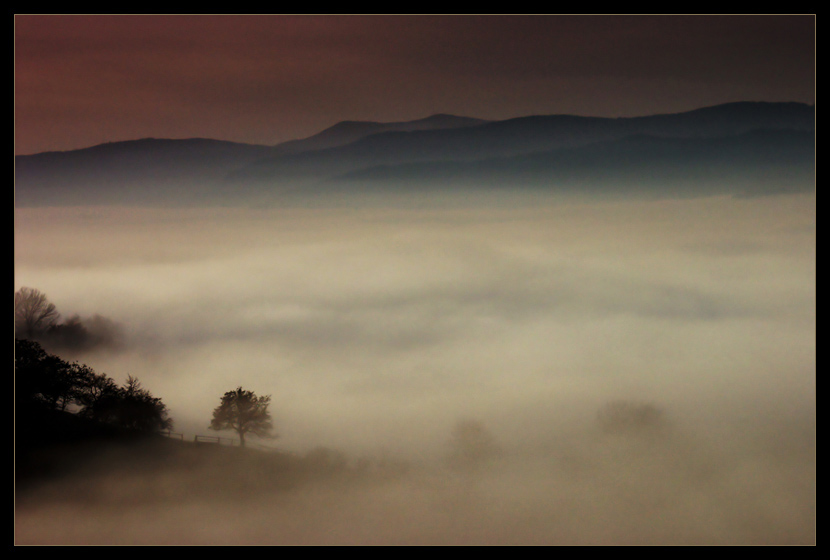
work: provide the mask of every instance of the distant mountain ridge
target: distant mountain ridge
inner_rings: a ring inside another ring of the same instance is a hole
[[[277,152],[281,154],[291,154],[306,151],[323,149],[345,145],[365,137],[382,132],[395,131],[438,130],[474,126],[490,122],[486,120],[445,114],[436,114],[419,120],[385,123],[369,121],[342,121],[308,138],[284,142],[275,146]]]
[[[287,156],[279,155],[259,161],[234,173],[233,180],[260,182],[287,180],[297,181],[323,173],[334,176],[373,166],[422,161],[469,161],[492,157],[501,157],[577,146],[617,139],[636,134],[673,137],[709,137],[737,134],[759,129],[777,129],[812,130],[814,123],[814,109],[806,105],[794,103],[782,104],[745,102],[699,109],[692,112],[629,118],[609,118],[560,115],[522,117],[486,123],[477,126],[443,130],[395,131],[376,133],[340,147]]]
[[[169,140],[149,139],[105,144],[79,150],[16,156],[15,201],[17,206],[84,204],[248,204],[252,199],[273,204],[308,193],[322,194],[338,182],[342,189],[360,182],[372,182],[372,188],[395,188],[420,188],[416,183],[448,184],[454,181],[547,185],[555,190],[564,177],[582,177],[577,183],[593,180],[608,181],[616,168],[635,175],[660,165],[711,167],[714,161],[730,160],[748,177],[774,159],[778,167],[806,168],[814,157],[815,106],[797,103],[737,102],[678,113],[626,118],[585,117],[570,115],[540,115],[493,121],[439,114],[414,121],[387,123],[344,121],[310,137],[273,146],[252,145],[206,139]],[[760,131],[769,131],[764,140],[736,137]],[[620,158],[631,161],[621,168]],[[775,132],[801,132],[801,136]]]
[[[45,152],[28,156],[15,156],[15,201],[17,206],[44,205],[100,204],[140,204],[174,195],[191,196],[197,201],[206,201],[210,196],[210,186],[230,170],[252,163],[272,153],[270,147],[199,138],[181,140],[147,138],[137,140],[108,143],[77,150],[61,152]],[[193,187],[202,185],[201,191]]]
[[[370,167],[331,178],[328,184],[349,183],[371,189],[374,184],[382,183],[400,185],[429,183],[435,188],[456,184],[472,188],[491,188],[506,184],[537,188],[556,184],[560,191],[574,192],[578,188],[584,192],[613,183],[629,192],[636,190],[641,194],[651,192],[658,194],[661,185],[672,184],[677,189],[674,194],[723,194],[740,182],[742,195],[766,192],[800,191],[814,179],[814,136],[810,131],[762,129],[731,136],[711,138],[672,138],[640,134],[578,147],[572,147],[515,156],[496,157],[473,161],[418,162]],[[788,177],[789,183],[770,189],[767,180]]]

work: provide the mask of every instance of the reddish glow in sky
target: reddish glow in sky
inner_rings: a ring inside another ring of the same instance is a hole
[[[342,120],[402,121],[443,113],[494,119],[528,115],[567,113],[597,116],[627,116],[680,111],[737,100],[815,102],[815,16],[181,16],[92,16],[16,15],[15,20],[15,154],[81,148],[105,142],[150,137],[177,138],[204,137],[267,145],[309,136]]]

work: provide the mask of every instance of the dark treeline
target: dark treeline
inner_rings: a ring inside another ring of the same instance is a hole
[[[153,396],[136,378],[130,376],[122,387],[104,373],[97,373],[89,366],[75,362],[70,363],[55,355],[49,354],[37,342],[25,339],[15,338],[15,379],[16,407],[18,419],[45,411],[71,412],[80,417],[101,423],[143,432],[157,432],[172,429],[173,421],[168,416],[168,411],[161,399]]]

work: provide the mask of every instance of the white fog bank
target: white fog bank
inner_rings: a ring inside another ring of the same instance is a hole
[[[204,435],[221,394],[238,386],[270,396],[278,440],[261,442],[299,455],[321,445],[341,450],[350,458],[386,454],[428,470],[443,461],[451,428],[459,418],[474,418],[488,427],[508,458],[488,472],[464,505],[440,506],[445,479],[424,475],[388,486],[288,498],[298,510],[260,498],[248,512],[259,521],[236,535],[242,543],[382,542],[617,543],[635,542],[802,543],[815,538],[816,223],[814,194],[740,199],[721,197],[691,200],[537,205],[533,207],[461,209],[238,209],[162,210],[117,208],[21,209],[15,211],[15,289],[26,286],[42,290],[64,316],[101,314],[125,327],[125,348],[70,356],[122,382],[131,374],[168,406],[178,432]],[[614,468],[630,451],[597,435],[597,410],[613,399],[655,403],[670,421],[675,439],[670,452],[643,451],[631,465]],[[43,512],[58,542],[72,514],[54,505]],[[188,542],[234,542],[235,535],[190,529],[178,534]],[[126,522],[124,512],[95,521],[77,519],[75,535],[86,534],[86,524]],[[152,514],[154,526],[190,507],[181,503]],[[37,540],[37,530],[24,523],[29,538]],[[207,527],[218,522],[202,511]]]

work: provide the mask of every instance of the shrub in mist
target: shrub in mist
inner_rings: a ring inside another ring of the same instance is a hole
[[[457,422],[452,430],[450,440],[450,451],[448,461],[450,467],[457,470],[466,471],[477,470],[501,454],[501,450],[493,435],[479,420],[465,419]]]
[[[597,413],[597,418],[600,429],[606,434],[627,435],[642,435],[663,433],[667,428],[668,423],[665,413],[661,408],[653,403],[622,400],[614,400],[601,407]]]

